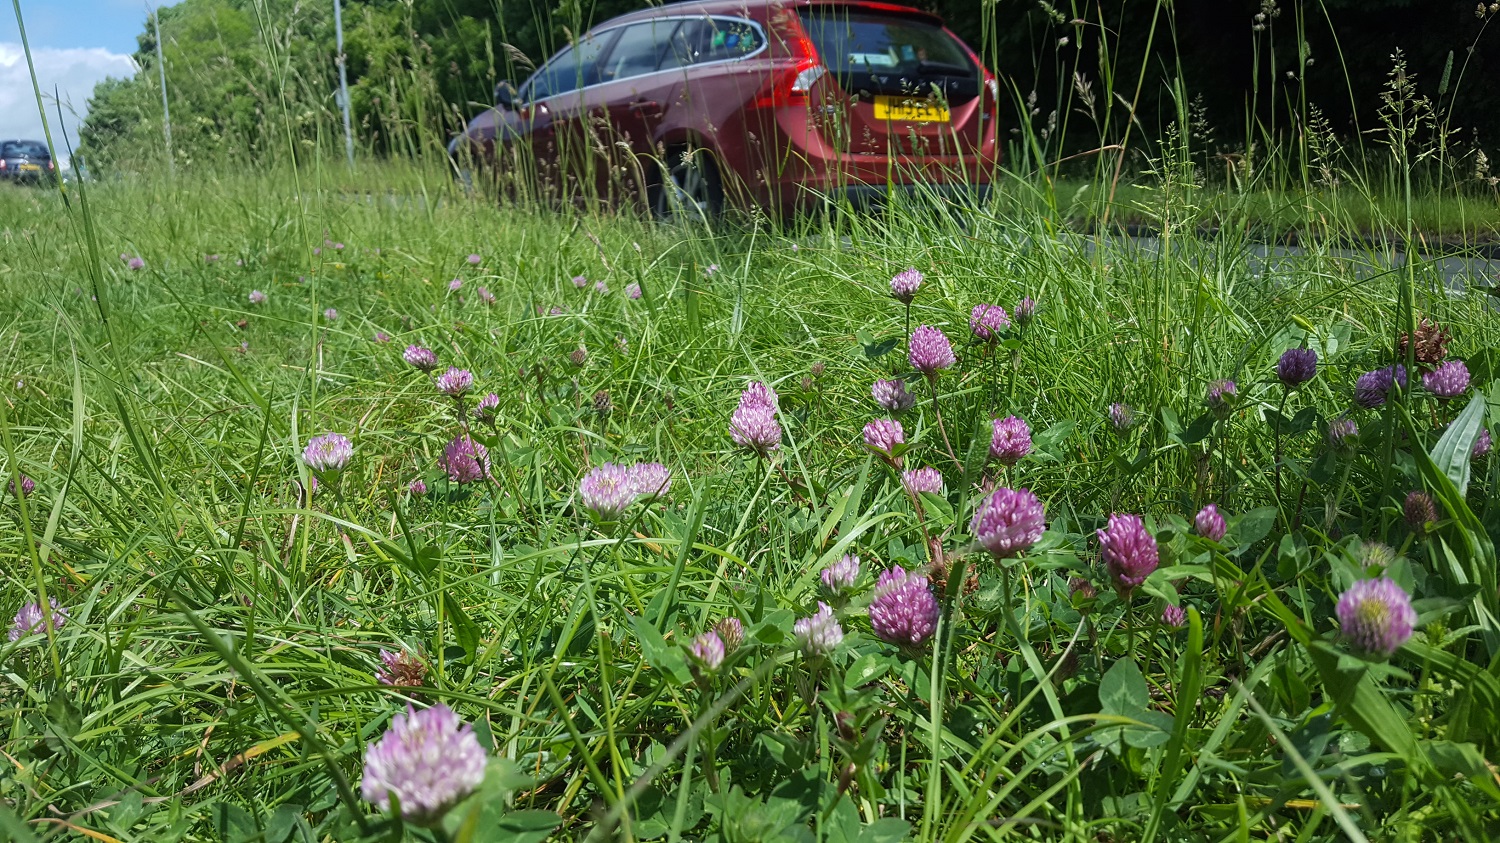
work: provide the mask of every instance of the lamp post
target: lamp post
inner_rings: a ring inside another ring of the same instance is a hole
[[[347,160],[350,170],[354,169],[354,150],[352,134],[345,54],[344,49],[341,13],[341,0],[334,0],[334,21],[336,38],[337,63],[339,75],[339,101],[341,107]]]
[[[158,63],[159,76],[163,109],[163,121],[164,135],[168,161],[169,173],[175,173],[175,158],[173,154],[170,124],[170,118],[162,43],[163,39],[156,4],[151,7],[153,26],[155,33],[155,47]]]

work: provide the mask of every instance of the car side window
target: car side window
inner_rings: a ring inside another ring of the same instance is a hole
[[[704,17],[684,21],[672,36],[662,63],[662,69],[740,58],[757,52],[765,43],[758,29],[747,21]]]
[[[601,37],[586,36],[583,40],[560,51],[535,75],[527,83],[522,93],[523,101],[534,102],[596,84],[599,80],[598,60],[604,49],[613,38],[616,33],[607,33]]]
[[[692,64],[696,60],[695,51],[698,31],[703,28],[706,21],[702,19],[682,20],[669,38],[660,66],[663,70],[680,68]]]
[[[600,73],[600,82],[610,82],[655,72],[661,66],[663,55],[670,52],[670,40],[680,23],[675,20],[659,20],[626,26],[616,40]]]
[[[746,21],[730,19],[711,18],[704,21],[697,34],[699,43],[696,62],[701,63],[739,58],[758,51],[763,44],[758,30]]]

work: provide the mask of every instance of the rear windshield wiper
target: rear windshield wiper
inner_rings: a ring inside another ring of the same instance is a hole
[[[974,69],[970,66],[951,63],[923,61],[918,64],[918,70],[924,74],[938,74],[968,76],[974,75]]]

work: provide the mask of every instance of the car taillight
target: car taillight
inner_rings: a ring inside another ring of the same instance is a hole
[[[798,61],[796,65],[774,73],[764,89],[756,98],[754,105],[759,108],[776,108],[790,106],[804,106],[808,104],[811,87],[828,72],[817,58],[806,58]]]
[[[0,170],[3,170],[7,169],[7,163],[4,159],[0,159]]]
[[[786,42],[794,64],[773,74],[766,86],[753,102],[757,108],[775,108],[789,106],[808,105],[811,88],[828,72],[821,61],[811,40],[804,34],[795,34]]]

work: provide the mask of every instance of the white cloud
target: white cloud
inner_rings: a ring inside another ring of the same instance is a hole
[[[58,104],[53,101],[54,89],[61,103],[64,125],[73,144],[78,143],[78,126],[86,114],[88,101],[96,84],[110,77],[129,77],[137,71],[136,65],[130,56],[99,48],[41,48],[32,50],[32,57],[46,106],[48,122],[61,158],[66,159],[62,137],[57,124]],[[24,52],[18,42],[0,42],[0,138],[44,139],[42,125]]]

